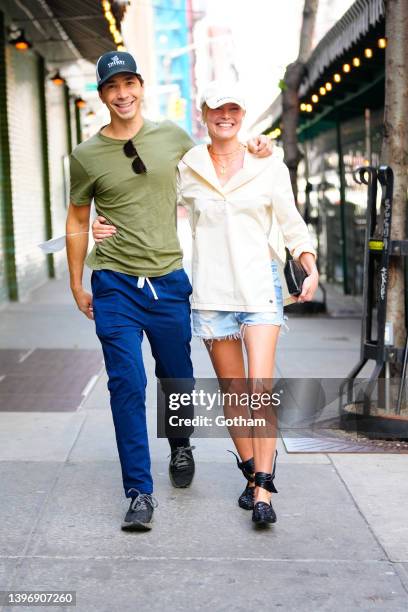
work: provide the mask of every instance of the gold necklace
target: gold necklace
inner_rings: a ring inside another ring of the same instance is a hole
[[[232,155],[240,150],[245,146],[240,143],[238,147],[238,148],[231,152],[227,153],[217,153],[213,151],[212,145],[209,146],[210,154],[216,156],[225,156]]]
[[[220,167],[220,171],[221,175],[225,175],[228,167],[238,156],[239,155],[235,155],[232,159],[228,160],[228,163],[225,159],[224,163],[223,163],[219,161],[215,158],[215,155],[221,156],[231,155],[235,154],[239,152],[240,153],[244,147],[240,144],[239,148],[234,151],[230,153],[222,154],[215,154],[211,152],[211,146],[209,149],[210,156],[215,163]]]

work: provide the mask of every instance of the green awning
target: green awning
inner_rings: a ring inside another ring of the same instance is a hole
[[[61,64],[83,58],[94,63],[100,55],[116,48],[112,35],[109,29],[109,24],[104,15],[101,0],[48,0],[44,2],[25,0],[2,0],[1,4],[6,12],[11,18],[14,25],[23,28],[27,37],[38,52],[50,62]],[[122,0],[110,0],[111,9],[119,29],[127,4]]]
[[[306,65],[307,72],[300,88],[300,103],[312,104],[313,112],[301,112],[298,131],[300,140],[308,139],[329,128],[338,120],[343,121],[364,112],[365,108],[377,109],[384,105],[385,49],[378,47],[378,39],[385,37],[384,0],[357,0],[343,16],[323,38],[314,50]],[[269,117],[268,126],[264,131],[268,133],[280,125],[282,110],[281,94],[258,119],[253,126],[265,124]],[[320,87],[324,86],[330,81],[332,89],[324,95],[320,95]],[[372,57],[368,58],[364,55],[365,49],[371,49]],[[346,74],[342,68],[347,62],[350,66],[350,71]],[[338,83],[334,81],[334,74],[339,74],[342,79]],[[353,65],[353,58],[357,58],[361,61],[358,67]],[[315,93],[319,98],[318,103],[313,103],[312,97]]]

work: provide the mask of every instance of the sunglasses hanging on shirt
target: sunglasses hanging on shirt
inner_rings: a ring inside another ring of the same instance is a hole
[[[132,167],[133,171],[137,174],[142,174],[147,172],[145,165],[139,155],[132,141],[133,140],[128,140],[124,145],[123,149],[124,153],[127,158],[134,158],[132,163]]]

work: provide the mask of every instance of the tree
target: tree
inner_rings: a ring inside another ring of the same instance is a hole
[[[299,110],[299,102],[298,91],[306,69],[306,63],[308,59],[312,48],[313,36],[318,6],[318,0],[305,0],[304,6],[299,48],[299,53],[296,61],[288,65],[286,69],[282,85],[282,137],[285,160],[285,162],[289,169],[295,200],[297,200],[297,168],[302,156],[298,146],[297,133]]]
[[[408,162],[408,125],[407,121],[408,113],[408,4],[407,0],[386,0],[385,8],[387,45],[385,59],[385,90],[384,135],[381,158],[383,163],[391,166],[394,172],[394,195],[392,213],[391,240],[400,240],[407,239],[407,216]],[[404,347],[406,334],[404,311],[405,299],[403,258],[395,257],[390,260],[387,303],[387,321],[392,322],[394,335],[394,346],[399,347]]]

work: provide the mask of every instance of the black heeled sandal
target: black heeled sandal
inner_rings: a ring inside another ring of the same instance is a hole
[[[268,503],[261,501],[254,503],[253,509],[252,521],[258,525],[262,526],[274,523],[277,521],[277,517],[271,502]],[[255,487],[258,486],[272,493],[278,493],[273,481],[275,477],[276,460],[277,452],[276,450],[275,460],[272,474],[261,472],[255,472]]]
[[[255,469],[253,457],[244,462],[240,462],[238,456],[232,451],[227,451],[233,454],[236,459],[238,468],[240,469],[244,476],[248,481],[245,489],[239,497],[238,500],[238,505],[243,509],[248,510],[252,510],[254,507],[254,492],[255,488],[248,485],[254,482],[254,473]]]

